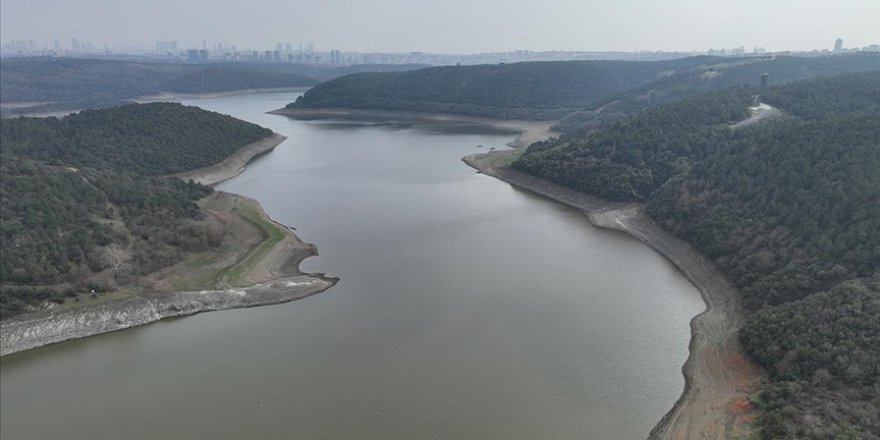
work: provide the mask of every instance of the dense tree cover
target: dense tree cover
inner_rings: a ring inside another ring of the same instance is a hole
[[[195,201],[212,192],[210,188],[159,175],[188,170],[221,160],[236,148],[267,134],[268,130],[218,114],[175,104],[150,104],[89,111],[59,120],[22,118],[3,120],[0,126],[0,210],[0,313],[3,317],[26,311],[46,301],[60,301],[83,292],[113,289],[141,275],[177,262],[185,252],[216,246],[222,241],[222,232],[203,221]]]
[[[880,71],[823,78],[766,89],[741,87],[654,108],[604,125],[592,133],[571,133],[557,140],[534,145],[513,166],[556,182],[613,199],[646,201],[649,214],[661,225],[689,241],[717,263],[739,289],[749,310],[756,311],[741,334],[745,346],[752,357],[771,372],[771,381],[759,395],[762,430],[766,438],[875,438],[880,421],[877,378],[880,371],[880,296],[880,92]],[[758,93],[789,116],[734,130],[726,126],[731,117],[741,115],[749,95]]]
[[[880,70],[880,54],[872,53],[859,53],[817,57],[777,56],[737,58],[716,58],[704,64],[690,69],[682,70],[648,84],[627,91],[619,95],[610,97],[599,105],[607,105],[603,111],[607,113],[630,113],[660,104],[679,101],[684,98],[731,87],[744,85],[759,86],[762,74],[769,73],[769,85],[782,85],[796,81],[842,74]]]
[[[880,87],[878,87],[876,74],[868,72],[866,73],[855,73],[829,78],[822,78],[811,81],[806,81],[794,83],[784,88],[770,88],[761,90],[761,101],[780,108],[784,108],[786,112],[805,119],[818,119],[827,117],[833,114],[847,113],[880,105]]]
[[[757,308],[765,304],[777,304],[802,297],[854,275],[866,276],[880,266],[880,125],[880,107],[820,121],[781,121],[738,131],[720,152],[694,166],[686,176],[670,182],[649,201],[649,213],[666,227],[696,244],[719,264],[736,282],[748,305]]]
[[[831,57],[802,57],[784,56],[736,58],[694,57],[676,60],[643,62],[604,61],[531,62],[493,65],[436,67],[400,73],[369,73],[346,76],[320,84],[288,106],[294,108],[336,107],[452,113],[509,119],[536,119],[555,120],[574,114],[561,122],[560,127],[567,131],[575,131],[586,125],[615,118],[647,108],[707,92],[743,85],[759,85],[762,73],[769,73],[771,85],[824,76],[880,69],[880,54],[849,54]]]
[[[672,71],[688,68],[706,62],[706,56],[650,62],[610,61],[529,62],[491,65],[434,67],[412,71],[395,73],[363,73],[346,76],[320,84],[303,95],[289,107],[335,107],[456,113],[500,118],[555,119],[580,108],[589,107],[606,98],[654,80]]]
[[[614,200],[646,200],[674,175],[680,174],[694,163],[714,153],[732,136],[727,124],[748,117],[748,106],[754,99],[752,91],[744,88],[731,90],[697,99],[690,99],[678,104],[661,106],[630,117],[608,123],[592,135],[585,137],[578,133],[563,136],[556,140],[534,145],[513,165],[518,169],[548,178],[568,186]]]
[[[378,65],[332,66],[280,63],[210,63],[198,64],[114,61],[89,59],[55,58],[14,58],[0,60],[0,102],[64,102],[72,109],[106,107],[101,103],[116,102],[165,92],[182,93],[200,93],[262,88],[307,87],[339,76],[362,71],[396,71],[424,67],[416,65]]]
[[[225,115],[175,103],[154,103],[150,104],[136,104],[99,110],[88,110],[62,118],[20,118],[5,120],[0,127],[0,140],[4,148],[23,156],[53,164],[70,164],[104,170],[124,170],[144,175],[167,175],[196,169],[219,163],[243,145],[257,141],[271,135],[271,130]]]
[[[756,400],[764,412],[761,423],[766,438],[880,439],[880,273],[871,279],[847,281],[826,292],[818,293],[803,299],[761,311],[741,330],[741,338],[756,359],[767,367],[774,381],[761,392]]]

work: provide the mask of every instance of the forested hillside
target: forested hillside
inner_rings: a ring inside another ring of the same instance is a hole
[[[643,62],[608,61],[536,62],[492,65],[435,67],[408,72],[355,74],[319,84],[287,107],[298,108],[343,107],[347,108],[439,112],[509,119],[537,119],[552,120],[574,115],[561,126],[572,131],[587,123],[616,117],[710,91],[716,91],[733,86],[759,85],[762,73],[769,73],[770,85],[824,76],[880,69],[880,55],[867,53],[829,57],[787,57],[783,56],[738,58],[694,57],[675,60]]]
[[[357,72],[368,71],[398,71],[424,67],[416,65],[377,65],[331,66],[285,63],[214,63],[200,64],[117,61],[63,58],[15,58],[0,60],[0,103],[26,102],[35,104],[24,108],[12,108],[5,110],[11,114],[18,112],[47,112],[89,108],[100,108],[123,104],[135,98],[163,93],[209,93],[264,88],[310,87],[322,81]]]
[[[174,103],[155,103],[151,104],[135,104],[99,110],[88,110],[62,118],[22,118],[4,121],[0,129],[0,139],[5,150],[52,165],[74,165],[103,170],[122,170],[148,176],[173,174],[209,166],[220,162],[244,145],[257,141],[271,135],[271,130],[224,115]]]
[[[678,101],[684,98],[731,87],[747,85],[758,86],[764,73],[768,74],[768,85],[776,86],[802,80],[848,73],[880,70],[880,54],[872,53],[858,53],[832,56],[815,57],[778,56],[717,59],[691,69],[683,70],[608,99],[604,104],[610,104],[604,111],[611,112],[629,113],[660,104]]]
[[[62,302],[67,297],[93,291],[114,290],[137,276],[177,262],[184,253],[219,245],[221,238],[215,228],[200,221],[201,214],[195,202],[211,192],[210,188],[161,175],[202,167],[222,160],[238,147],[271,134],[269,130],[219,114],[176,104],[145,104],[85,112],[59,120],[20,118],[3,120],[0,131],[0,240],[3,244],[0,262],[0,313],[4,317],[24,311],[48,301]]]
[[[706,62],[705,56],[675,60],[647,62],[617,61],[590,61],[534,62],[491,65],[435,67],[406,72],[390,73],[363,73],[346,76],[323,83],[310,90],[289,107],[313,108],[318,107],[341,107],[367,109],[400,110],[453,113],[511,119],[556,119],[578,109],[592,106],[603,99],[657,79],[676,70],[689,68]]]
[[[756,399],[763,411],[760,423],[766,438],[876,438],[880,421],[880,402],[877,391],[880,368],[880,179],[880,71],[811,80],[765,90],[742,87],[657,107],[604,125],[595,133],[563,135],[559,140],[535,145],[513,165],[521,170],[610,199],[646,201],[649,215],[666,228],[689,241],[717,263],[738,287],[749,310],[756,311],[741,334],[746,350],[771,373],[771,382]],[[759,94],[761,100],[778,107],[788,116],[735,130],[728,123],[744,116],[752,96]]]

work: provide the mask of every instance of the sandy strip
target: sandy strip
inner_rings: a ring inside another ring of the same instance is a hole
[[[673,263],[699,290],[706,304],[706,310],[691,320],[692,337],[689,347],[689,356],[682,369],[686,384],[683,393],[673,407],[650,432],[649,440],[670,439],[722,439],[745,438],[751,433],[752,409],[747,399],[748,395],[756,390],[764,375],[759,368],[748,361],[738,340],[737,332],[743,321],[738,293],[722,273],[686,242],[674,236],[649,219],[641,205],[609,202],[518,171],[506,166],[519,152],[512,150],[504,150],[464,157],[463,161],[480,172],[583,211],[593,225],[627,233],[645,243]]]
[[[241,148],[222,162],[212,166],[173,175],[184,180],[192,180],[200,184],[211,186],[232,178],[243,172],[247,164],[255,158],[272,150],[286,139],[286,137],[277,133],[273,133],[273,135],[256,142],[247,145]]]

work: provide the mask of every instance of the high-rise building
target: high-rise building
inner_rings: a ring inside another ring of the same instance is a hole
[[[840,52],[842,49],[843,51],[843,41],[841,38],[837,38],[834,44],[834,52]]]

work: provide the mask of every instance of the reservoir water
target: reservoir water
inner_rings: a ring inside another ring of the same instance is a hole
[[[300,301],[275,306],[207,313],[51,346],[2,358],[0,395],[0,435],[4,439],[537,439],[642,439],[676,400],[684,387],[680,369],[687,356],[690,319],[705,308],[696,290],[673,266],[649,248],[624,234],[591,228],[583,214],[477,173],[460,162],[461,157],[493,147],[502,148],[514,135],[483,132],[465,127],[413,126],[389,123],[302,122],[264,113],[292,101],[294,93],[269,93],[189,100],[185,103],[229,114],[270,128],[289,137],[280,147],[253,162],[244,173],[218,187],[258,199],[273,218],[296,228],[302,239],[317,244],[321,255],[306,261],[303,268],[342,278],[332,290]]]

